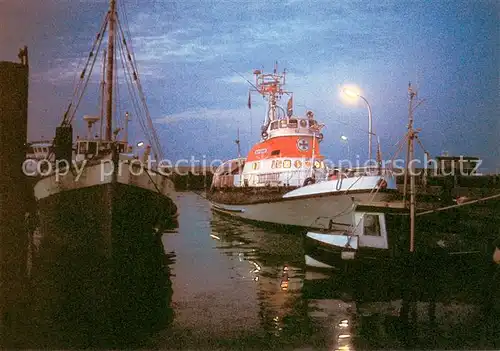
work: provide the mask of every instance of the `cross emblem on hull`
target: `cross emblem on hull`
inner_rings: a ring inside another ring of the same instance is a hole
[[[298,139],[297,144],[297,148],[301,151],[305,151],[309,150],[309,142],[305,139]]]

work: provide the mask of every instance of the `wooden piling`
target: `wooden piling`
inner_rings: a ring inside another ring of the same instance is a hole
[[[17,319],[19,300],[25,290],[28,238],[25,228],[25,217],[29,204],[29,191],[27,181],[22,169],[23,162],[26,154],[28,98],[28,82],[29,72],[27,58],[27,48],[20,51],[21,63],[7,62],[0,62],[0,285],[0,331],[2,346],[8,346],[8,340],[14,335],[13,326]]]

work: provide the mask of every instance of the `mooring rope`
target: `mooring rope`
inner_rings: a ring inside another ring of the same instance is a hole
[[[500,198],[500,193],[494,195],[474,200],[459,204],[457,204],[431,210],[416,213],[416,216],[420,216],[437,212],[445,211],[446,210],[465,206],[497,198]]]

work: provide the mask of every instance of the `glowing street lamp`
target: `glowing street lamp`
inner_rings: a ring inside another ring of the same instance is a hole
[[[369,132],[368,130],[369,138],[368,142],[369,154],[369,159],[371,163],[372,157],[372,137],[373,133],[372,128],[372,112],[371,107],[366,98],[362,96],[358,93],[352,90],[345,88],[344,87],[343,91],[346,95],[352,98],[360,98],[366,103],[368,110],[369,128],[368,126]]]

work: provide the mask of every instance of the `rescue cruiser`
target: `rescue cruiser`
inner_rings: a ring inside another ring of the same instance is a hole
[[[276,67],[271,75],[255,69],[255,83],[249,94],[248,106],[251,107],[251,92],[258,93],[267,101],[267,109],[264,123],[261,129],[261,140],[251,148],[246,158],[240,157],[226,161],[216,170],[208,196],[214,210],[243,219],[281,226],[336,230],[343,230],[354,227],[353,214],[358,205],[385,201],[391,198],[397,191],[395,178],[389,173],[377,167],[342,172],[338,169],[329,171],[319,148],[324,139],[321,130],[325,126],[317,121],[312,111],[306,111],[305,115],[295,115],[293,109],[293,92],[283,89],[285,82],[285,72],[279,74]],[[288,96],[287,106],[282,107],[279,102]]]

